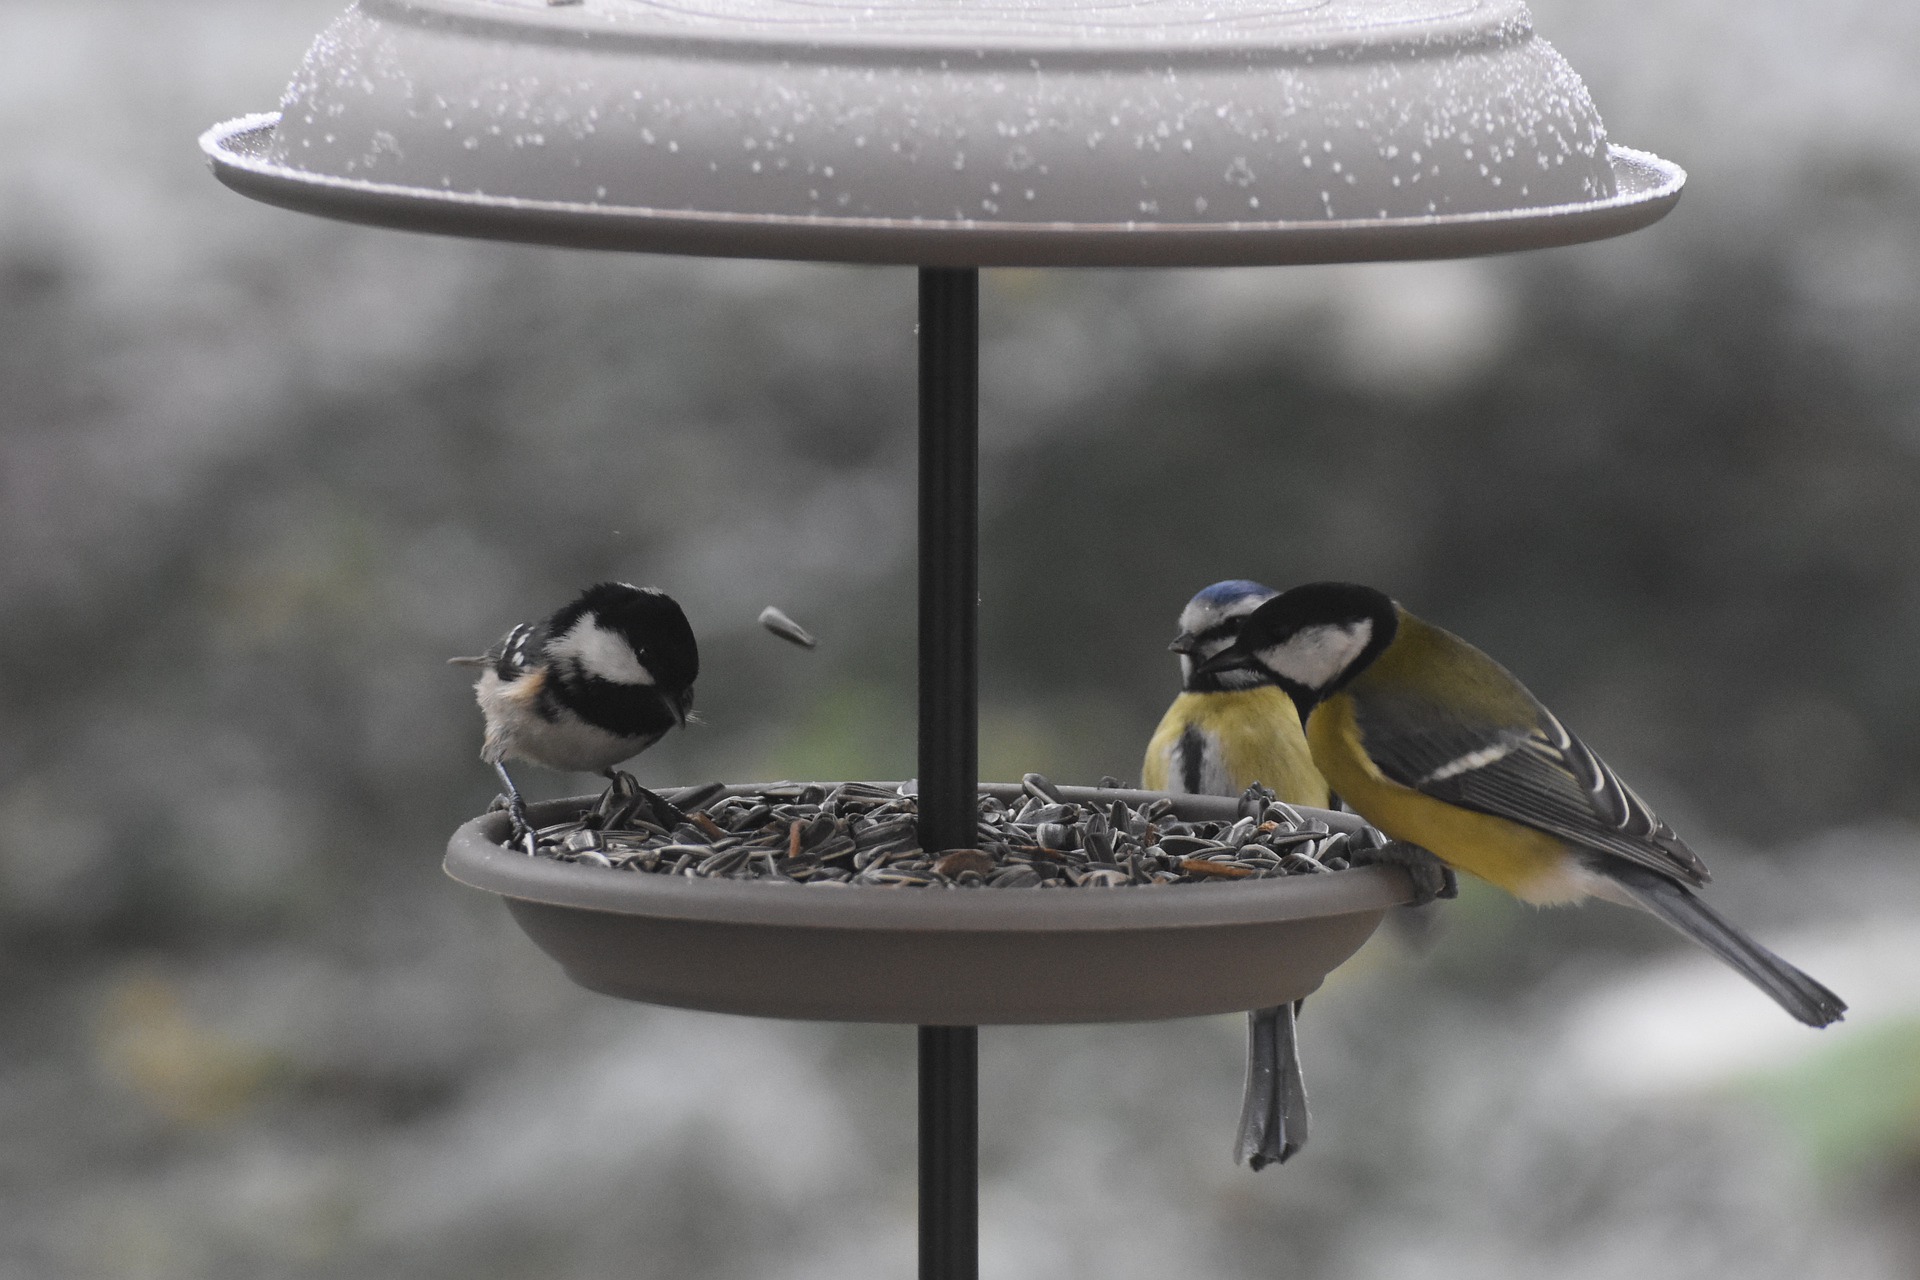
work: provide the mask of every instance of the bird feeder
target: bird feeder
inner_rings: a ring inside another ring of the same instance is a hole
[[[932,850],[973,844],[976,800],[978,268],[990,266],[1228,266],[1468,256],[1604,239],[1655,222],[1676,203],[1685,175],[1668,161],[1611,144],[1584,84],[1534,29],[1521,0],[1020,0],[361,0],[316,39],[275,111],[219,124],[200,140],[219,179],[242,194],[304,212],[401,229],[584,248],[919,266],[919,789],[922,844]],[[929,892],[678,880],[534,860],[501,848],[502,815],[463,826],[446,859],[454,878],[503,895],[524,929],[588,987],[629,998],[744,1014],[920,1023],[921,1276],[955,1280],[976,1275],[976,1024],[1157,1018],[1271,1005],[1310,992],[1410,890],[1403,875],[1380,867],[1251,884],[1079,892]],[[1206,985],[1167,981],[1189,963],[1211,975]],[[806,980],[849,969],[867,976],[851,983]]]

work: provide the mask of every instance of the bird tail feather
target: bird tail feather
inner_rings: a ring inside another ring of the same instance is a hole
[[[1282,1005],[1248,1012],[1248,1059],[1243,1106],[1235,1147],[1235,1163],[1246,1163],[1256,1172],[1270,1164],[1283,1162],[1305,1146],[1309,1121],[1303,1075],[1299,1063],[1293,1004]]]
[[[1841,1020],[1847,1006],[1835,993],[1747,936],[1682,885],[1637,867],[1614,868],[1612,876],[1639,906],[1712,953],[1758,986],[1794,1017],[1809,1026],[1822,1027]]]

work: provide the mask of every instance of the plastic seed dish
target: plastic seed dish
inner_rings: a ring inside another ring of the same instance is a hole
[[[585,798],[533,806],[532,822],[547,832],[541,857],[505,847],[506,814],[486,814],[455,833],[444,865],[454,880],[504,896],[518,924],[581,985],[598,992],[652,1003],[758,1016],[943,1025],[1127,1021],[1230,1012],[1276,1005],[1305,996],[1365,941],[1389,908],[1413,899],[1407,874],[1394,866],[1360,866],[1373,834],[1353,815],[1307,809],[1246,814],[1236,799],[1069,787],[1053,788],[1062,806],[1017,784],[981,787],[1007,820],[982,824],[984,846],[992,829],[1016,842],[958,866],[955,855],[917,859],[914,836],[888,811],[856,849],[841,825],[773,813],[777,807],[853,794],[860,809],[895,808],[885,784],[766,784],[730,787],[702,798],[721,818],[656,816],[624,819],[628,835],[659,827],[664,847],[626,852],[619,841],[579,823],[595,801]],[[1135,822],[1134,838],[1113,838],[1112,824],[1052,822],[1074,805],[1109,814],[1117,801]],[[1172,827],[1199,824],[1214,837],[1138,830],[1155,819]],[[749,848],[754,831],[777,834],[786,847]],[[1032,877],[993,885],[989,864],[1002,863],[992,876],[1024,868]],[[1173,872],[1213,859],[1228,875]],[[714,802],[715,795],[753,798],[747,809]],[[802,882],[824,867],[832,882]],[[925,860],[925,871],[898,868]]]
[[[1623,233],[1658,219],[1676,202],[1685,174],[1659,158],[1612,145],[1581,79],[1535,32],[1520,0],[1236,0],[1202,7],[1185,0],[1061,0],[968,4],[848,0],[361,0],[316,40],[276,112],[217,125],[201,139],[220,179],[246,195],[314,213],[417,230],[602,248],[931,265],[1210,265],[1456,256],[1569,243]]]

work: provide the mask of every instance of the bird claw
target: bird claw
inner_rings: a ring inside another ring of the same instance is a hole
[[[506,789],[504,796],[496,798],[488,812],[493,812],[504,807],[509,817],[510,825],[510,836],[508,847],[522,847],[530,856],[535,854],[537,849],[537,838],[528,818],[525,802],[502,763],[497,761],[492,766]]]
[[[1357,851],[1351,860],[1356,865],[1381,865],[1401,867],[1407,874],[1416,893],[1412,906],[1424,906],[1437,899],[1452,899],[1458,896],[1458,879],[1454,870],[1429,851],[1419,846],[1404,841],[1390,841],[1383,846]]]
[[[630,773],[610,768],[606,773],[610,784],[586,816],[587,825],[597,829],[606,829],[625,817],[629,806],[643,793],[636,780]]]
[[[637,787],[638,797],[652,808],[656,820],[660,825],[671,831],[687,821],[687,814],[677,806],[663,797],[643,787]]]
[[[524,805],[509,801],[505,804],[493,806],[488,812],[498,812],[504,809],[509,819],[509,835],[505,845],[510,848],[517,848],[531,855],[535,854],[537,847],[537,836],[529,821]]]
[[[507,806],[511,830],[511,844],[522,846],[530,856],[536,852],[537,838],[534,830],[531,826],[524,803],[516,795]]]
[[[632,775],[623,771],[610,769],[606,772],[610,785],[586,817],[589,825],[602,829],[620,825],[637,813],[649,816],[658,824],[670,831],[686,821],[686,814],[680,808],[654,792],[640,785]]]
[[[510,826],[508,847],[523,847],[528,854],[533,854],[537,845],[537,839],[528,819],[524,805],[517,797],[502,793],[496,795],[489,804],[485,812],[489,814],[504,812],[508,814]]]

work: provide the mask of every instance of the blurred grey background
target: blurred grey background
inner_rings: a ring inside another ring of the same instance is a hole
[[[572,989],[488,900],[439,875],[445,835],[492,797],[466,681],[441,665],[603,575],[661,584],[685,602],[703,640],[705,725],[643,758],[644,780],[899,776],[911,770],[912,272],[594,255],[442,241],[325,223],[245,202],[210,179],[192,141],[212,121],[268,107],[336,0],[10,0],[0,11],[0,1137],[0,1278],[904,1277],[913,1265],[912,1032],[775,1023],[624,1006]],[[1615,137],[1688,166],[1689,193],[1668,221],[1622,241],[1502,260],[1275,272],[990,272],[984,281],[984,771],[1129,778],[1176,677],[1164,644],[1189,593],[1225,576],[1369,580],[1498,654],[1643,791],[1714,866],[1713,900],[1853,1001],[1849,1022],[1818,1036],[1654,924],[1609,907],[1539,913],[1470,889],[1425,949],[1384,933],[1310,1002],[1303,1030],[1317,1129],[1301,1160],[1255,1177],[1227,1161],[1241,1062],[1237,1019],[983,1034],[983,1275],[1024,1278],[1913,1277],[1920,1267],[1920,316],[1920,9],[1875,2],[1542,0],[1538,25],[1586,77]],[[807,655],[753,625],[776,602],[822,638]]]

